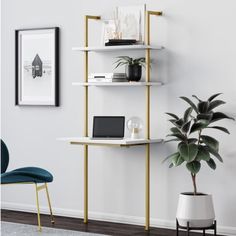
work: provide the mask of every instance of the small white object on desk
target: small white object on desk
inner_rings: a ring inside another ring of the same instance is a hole
[[[142,131],[143,125],[143,121],[138,117],[132,117],[128,119],[126,123],[127,125],[127,127],[131,134],[131,139],[135,139],[133,140],[140,138],[139,136],[140,134],[141,129]]]

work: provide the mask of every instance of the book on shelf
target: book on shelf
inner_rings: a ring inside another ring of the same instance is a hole
[[[88,82],[127,82],[127,78],[126,73],[92,73],[90,74],[89,74],[88,78]]]
[[[92,83],[103,82],[101,83],[106,82],[108,83],[113,82],[127,82],[127,79],[117,78],[97,78],[95,79],[88,79],[89,84],[90,83]]]
[[[105,46],[120,46],[124,45],[122,46],[127,45],[134,45],[138,42],[134,39],[109,39],[108,42],[105,43]]]

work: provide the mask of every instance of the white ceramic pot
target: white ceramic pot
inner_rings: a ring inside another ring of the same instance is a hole
[[[212,225],[215,218],[215,215],[213,203],[212,196],[207,194],[192,195],[192,193],[181,193],[179,196],[179,200],[178,204],[177,213],[176,217],[179,223],[179,225],[187,227],[187,222],[189,222],[189,227],[208,227]]]

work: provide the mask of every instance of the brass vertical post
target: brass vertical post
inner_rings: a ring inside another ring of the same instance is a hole
[[[84,223],[87,223],[88,221],[88,145],[84,145]],[[85,86],[85,96],[84,101],[85,99],[85,105],[84,110],[85,108],[84,115],[85,113],[84,122],[84,136],[87,137],[88,135],[88,86]],[[85,51],[84,58],[85,67],[84,68],[85,72],[84,73],[84,82],[86,83],[88,80],[88,51]],[[88,47],[88,16],[85,16],[85,47]]]
[[[146,144],[146,150],[145,171],[145,181],[146,183],[145,188],[145,230],[149,230],[150,222],[150,144]],[[150,87],[148,84],[146,87],[146,139],[150,139]],[[159,16],[157,15],[162,15],[162,12],[148,11],[146,11],[146,37],[145,42],[147,46],[150,46],[150,15],[154,15]],[[148,48],[147,47],[145,56],[146,62],[146,82],[150,82],[150,48]]]
[[[88,145],[84,145],[84,223],[87,223],[88,221]],[[87,137],[88,137],[88,86],[85,86],[85,108],[84,115],[85,113],[84,120],[84,136]],[[89,19],[99,20],[102,17],[98,16],[92,16],[86,15],[85,18],[85,47],[88,47],[88,23]],[[85,50],[84,53],[84,82],[87,83],[88,81],[88,50]]]
[[[149,230],[150,220],[150,146],[148,143],[146,146],[146,152],[145,167],[146,171],[145,176],[146,181],[145,188],[145,230]],[[146,86],[146,139],[150,139],[150,86]],[[146,82],[150,82],[150,48],[146,49]],[[146,45],[150,46],[150,17],[148,11],[146,13]]]
[[[84,223],[87,223],[88,221],[88,145],[84,145]]]

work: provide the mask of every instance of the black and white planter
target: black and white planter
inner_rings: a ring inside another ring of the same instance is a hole
[[[180,226],[187,227],[187,222],[189,222],[189,226],[191,227],[195,227],[200,228],[209,227],[213,224],[215,217],[215,215],[213,203],[212,196],[207,194],[203,194],[193,195],[193,193],[182,193],[179,195],[179,199],[176,217]]]

